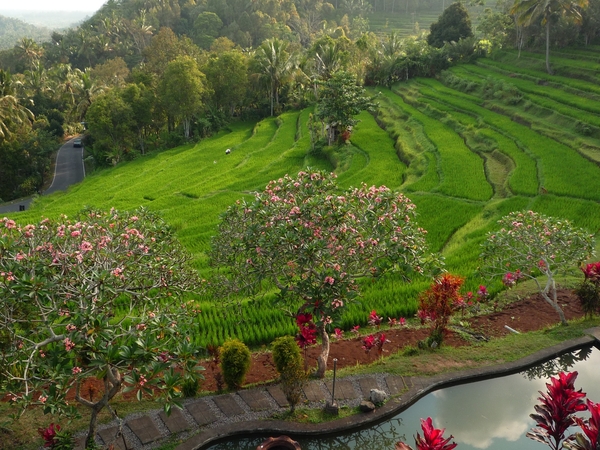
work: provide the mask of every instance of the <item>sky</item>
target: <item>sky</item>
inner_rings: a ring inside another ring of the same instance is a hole
[[[25,10],[30,11],[84,11],[95,12],[108,0],[0,0],[0,10],[17,10],[21,11]]]

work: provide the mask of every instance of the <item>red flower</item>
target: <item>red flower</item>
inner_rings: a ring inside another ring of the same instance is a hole
[[[313,318],[312,314],[308,313],[301,313],[297,315],[296,320],[298,327],[302,327],[307,324],[311,323]]]
[[[310,325],[305,326],[301,326],[299,334],[295,337],[298,344],[302,349],[306,349],[308,346],[316,344],[316,335],[317,331],[315,325],[311,323]]]

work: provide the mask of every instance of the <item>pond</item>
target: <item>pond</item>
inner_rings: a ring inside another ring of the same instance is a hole
[[[364,429],[334,436],[296,438],[304,450],[393,450],[396,442],[404,439],[414,448],[414,434],[420,430],[420,418],[431,416],[436,427],[446,428],[445,436],[452,434],[459,450],[487,449],[492,450],[542,450],[550,448],[526,438],[525,433],[535,424],[529,416],[537,402],[538,391],[546,391],[545,383],[560,370],[579,372],[575,385],[577,389],[581,388],[593,402],[600,402],[600,350],[595,347],[587,347],[534,367],[521,373],[454,386],[434,391],[391,419]],[[206,447],[211,450],[235,449],[240,450],[254,450],[264,440],[264,436],[233,439]]]

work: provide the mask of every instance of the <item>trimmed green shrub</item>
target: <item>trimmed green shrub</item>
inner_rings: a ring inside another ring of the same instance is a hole
[[[288,370],[297,366],[302,367],[302,356],[301,351],[293,336],[282,336],[275,340],[272,345],[272,351],[274,363],[279,374],[282,375]]]
[[[303,367],[303,360],[300,349],[295,340],[292,336],[283,336],[275,340],[272,345],[273,359],[281,378],[281,387],[293,413],[295,406],[300,402],[302,395],[302,389],[306,380],[306,373]]]
[[[251,360],[251,353],[247,346],[238,339],[231,339],[226,341],[220,349],[221,369],[225,383],[229,389],[236,389],[240,388],[244,381],[246,375],[250,368]]]

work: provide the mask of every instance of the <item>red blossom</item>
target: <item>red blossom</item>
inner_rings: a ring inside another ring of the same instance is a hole
[[[299,328],[300,327],[301,327],[312,322],[313,317],[312,314],[308,313],[301,313],[296,316],[296,322]]]
[[[300,348],[305,349],[310,346],[316,344],[316,337],[317,331],[316,326],[312,323],[311,323],[300,326],[299,332],[296,337],[296,340]]]

